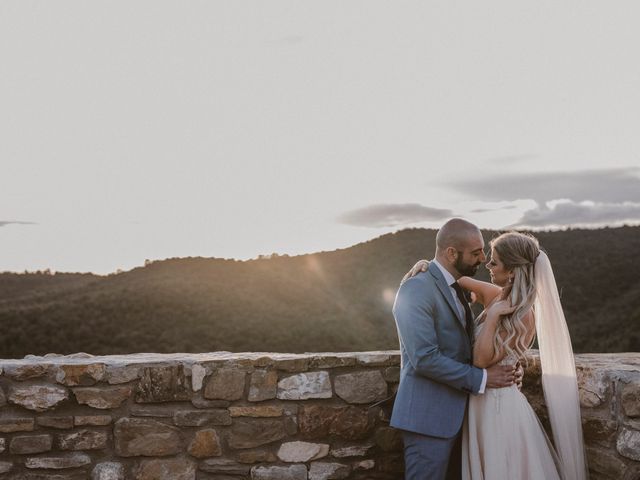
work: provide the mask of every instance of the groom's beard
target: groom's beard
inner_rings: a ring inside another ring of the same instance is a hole
[[[463,276],[467,276],[472,277],[477,273],[478,269],[481,264],[481,261],[473,265],[468,264],[464,262],[459,257],[454,264],[455,269]]]

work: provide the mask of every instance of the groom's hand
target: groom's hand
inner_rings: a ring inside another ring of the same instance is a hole
[[[516,380],[516,365],[498,365],[496,364],[486,369],[487,373],[487,381],[486,388],[501,388],[508,387],[514,384]]]
[[[519,360],[516,364],[515,378],[515,382],[516,384],[518,389],[521,390],[522,388],[522,383],[524,374],[524,370]]]

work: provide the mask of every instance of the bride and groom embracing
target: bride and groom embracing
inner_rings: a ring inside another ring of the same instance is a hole
[[[571,344],[549,259],[533,236],[515,232],[506,233],[492,240],[490,258],[486,265],[491,274],[491,283],[471,279],[485,258],[483,237],[476,226],[462,219],[451,219],[437,232],[435,260],[420,261],[405,277],[398,291],[393,309],[399,337],[402,363],[400,381],[390,424],[402,431],[405,456],[405,479],[410,480],[434,480],[448,478],[495,480],[520,480],[584,479],[588,476],[584,451],[575,368]],[[527,361],[526,353],[537,334],[544,392],[554,439],[552,446],[533,410],[517,385],[522,372],[519,363]],[[484,311],[474,320],[465,292],[485,307]]]

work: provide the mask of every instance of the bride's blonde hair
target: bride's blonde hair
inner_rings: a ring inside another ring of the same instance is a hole
[[[540,251],[538,240],[531,235],[518,232],[507,232],[490,241],[490,245],[495,250],[504,266],[504,268],[513,272],[513,279],[511,283],[505,290],[503,296],[510,299],[511,305],[517,307],[512,314],[501,317],[493,340],[494,348],[496,352],[503,348],[508,354],[514,354],[519,359],[528,363],[526,353],[533,341],[526,343],[527,329],[523,320],[526,315],[533,307],[536,296],[534,265]],[[503,340],[501,333],[506,335]]]

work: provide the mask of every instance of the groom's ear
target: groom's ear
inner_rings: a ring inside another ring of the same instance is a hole
[[[446,251],[446,255],[450,262],[455,262],[456,258],[457,258],[458,252],[454,247],[447,247],[445,251]]]

